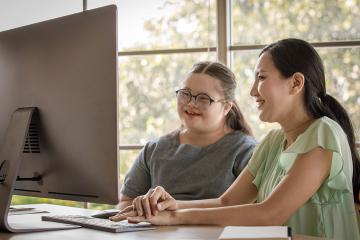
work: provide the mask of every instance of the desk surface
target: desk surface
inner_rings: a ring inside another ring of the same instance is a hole
[[[84,228],[65,230],[52,231],[29,233],[14,234],[0,232],[0,240],[43,240],[61,239],[72,240],[106,239],[110,240],[114,239],[119,240],[124,239],[129,240],[150,239],[156,239],[197,240],[202,239],[213,240],[218,239],[224,227],[210,226],[163,226],[159,227],[156,227],[156,230],[143,231],[123,233],[111,233]],[[37,209],[47,211],[53,214],[90,214],[95,212],[95,210],[84,209],[69,207],[46,204],[35,204],[33,205],[27,205]],[[18,215],[15,218],[22,218],[22,221],[41,221],[41,213],[36,214]],[[293,240],[320,240],[321,238],[294,236]],[[15,217],[14,215],[9,218]]]

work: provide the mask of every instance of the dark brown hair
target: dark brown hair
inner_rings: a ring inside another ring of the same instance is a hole
[[[253,135],[250,125],[246,121],[240,109],[235,100],[235,92],[237,85],[235,76],[233,72],[225,65],[219,62],[203,61],[194,64],[192,70],[188,73],[199,73],[208,75],[220,81],[222,89],[221,89],[224,95],[226,100],[234,102],[233,103],[232,107],[226,117],[226,123],[229,128],[236,130],[240,130],[249,135]]]
[[[267,46],[261,51],[260,55],[266,52],[270,54],[276,67],[285,78],[288,78],[298,71],[303,74],[305,78],[305,92],[304,96],[305,106],[309,114],[316,119],[325,116],[329,117],[338,123],[346,134],[351,152],[353,164],[353,177],[352,181],[354,198],[355,202],[359,203],[359,192],[360,180],[359,176],[360,170],[360,165],[359,156],[355,144],[355,139],[353,127],[350,119],[346,111],[338,101],[333,97],[326,93],[325,78],[323,63],[320,57],[314,48],[306,41],[292,38],[278,41]]]

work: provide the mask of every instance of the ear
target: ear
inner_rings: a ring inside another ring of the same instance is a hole
[[[224,116],[226,116],[228,114],[232,107],[234,103],[230,101],[231,102],[225,102],[224,105]]]
[[[305,78],[303,74],[299,72],[297,72],[293,74],[290,81],[290,94],[295,94],[293,95],[300,93],[304,87],[305,83]]]

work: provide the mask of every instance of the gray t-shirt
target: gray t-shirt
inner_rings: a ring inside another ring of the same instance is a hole
[[[175,131],[171,133],[161,137],[157,140],[148,142],[134,162],[126,176],[121,191],[121,193],[129,197],[134,198],[140,195],[146,194],[149,189],[158,186],[164,187],[175,199],[182,200],[189,200],[215,198],[220,196],[233,182],[247,164],[257,143],[253,137],[247,135],[240,131],[233,131],[214,143],[205,147],[200,147],[187,144],[180,144],[179,139],[179,131]]]

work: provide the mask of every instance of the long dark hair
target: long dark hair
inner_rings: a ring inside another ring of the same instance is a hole
[[[204,61],[196,63],[193,67],[189,73],[200,73],[208,75],[220,81],[222,89],[223,94],[225,95],[225,99],[233,102],[232,107],[226,117],[226,122],[227,126],[234,130],[240,130],[249,135],[253,135],[250,125],[246,121],[240,109],[235,100],[235,92],[237,85],[235,76],[233,72],[226,66],[219,62]]]
[[[319,118],[323,116],[327,116],[335,121],[341,126],[347,137],[351,152],[353,164],[353,180],[352,178],[354,199],[356,203],[359,203],[360,167],[359,155],[356,149],[354,131],[351,121],[346,111],[338,101],[333,97],[326,93],[325,78],[323,63],[320,57],[314,48],[306,41],[298,39],[284,39],[266,46],[261,52],[260,55],[266,52],[270,54],[276,67],[285,78],[288,78],[298,71],[305,76],[305,94],[304,98],[305,102],[305,106],[309,114],[315,118]]]

